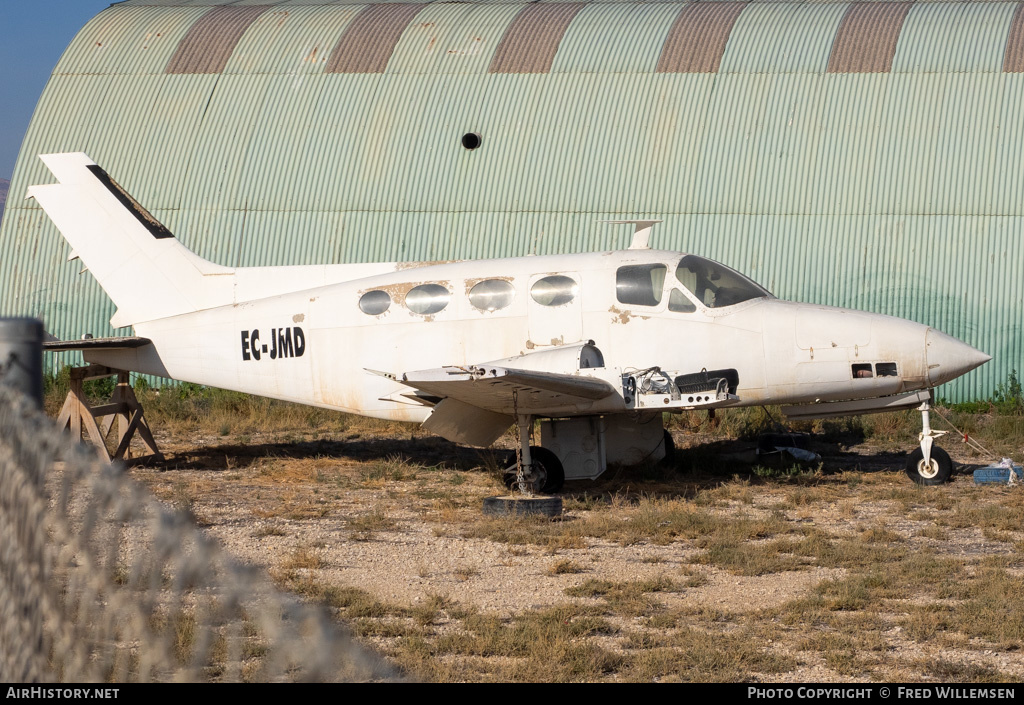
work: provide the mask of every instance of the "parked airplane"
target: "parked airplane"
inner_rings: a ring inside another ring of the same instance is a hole
[[[112,367],[392,420],[422,423],[424,428],[457,443],[488,447],[514,423],[519,429],[519,457],[507,474],[523,489],[557,493],[565,478],[597,478],[608,464],[658,460],[672,447],[662,425],[663,412],[775,404],[791,417],[817,417],[920,408],[924,429],[906,471],[919,484],[937,484],[949,478],[953,465],[928,424],[929,390],[986,362],[991,357],[927,325],[883,315],[780,300],[739,272],[700,256],[647,248],[653,221],[628,221],[636,227],[629,250],[440,263],[393,263],[231,268],[211,263],[191,252],[84,153],[40,156],[60,183],[28,189],[117,306],[111,325],[136,329],[136,348],[117,338],[93,342],[84,359]],[[529,444],[534,418],[542,418],[539,445]]]

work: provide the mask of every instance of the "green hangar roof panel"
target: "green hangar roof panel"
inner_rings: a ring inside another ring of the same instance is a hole
[[[650,73],[657,64],[667,36],[680,10],[679,4],[663,3],[636,5],[621,4],[607,5],[592,3],[583,7],[566,31],[551,66],[552,73]]]
[[[943,393],[963,397],[989,395],[1011,369],[1024,369],[1024,173],[1017,162],[1024,151],[1024,4],[1016,2],[521,2],[395,2],[132,0],[106,8],[79,32],[52,73],[25,136],[0,233],[0,298],[3,314],[41,314],[56,335],[108,334],[112,304],[78,262],[67,262],[68,247],[36,204],[21,199],[28,185],[53,181],[37,154],[85,150],[198,254],[228,265],[469,258],[610,248],[624,244],[624,234],[598,220],[660,218],[655,244],[711,256],[754,276],[783,297],[870,309],[927,322],[992,354],[996,359]],[[479,136],[478,149],[462,146],[467,132]]]
[[[153,8],[121,4],[111,6],[87,23],[68,47],[54,70],[54,75],[81,74],[156,74],[163,73],[184,37],[210,8],[206,7],[181,7]]]
[[[397,43],[386,67],[387,73],[404,74],[482,74],[487,72],[494,53],[504,33],[521,8],[515,5],[492,5],[457,3],[436,3],[424,7],[415,17]]]
[[[360,6],[329,7],[301,6],[287,9],[274,7],[260,15],[240,38],[223,71],[229,74],[318,74],[327,70],[332,49],[344,31],[361,10]]]
[[[821,73],[827,65],[839,25],[848,9],[846,3],[759,3],[748,6],[736,20],[720,69],[721,73],[767,72],[772,73]]]
[[[963,2],[959,3],[915,3],[907,14],[900,40],[893,58],[892,71],[904,73],[940,72],[945,73],[982,72],[992,73],[1001,71],[1012,18],[1017,8],[1014,3],[996,2]]]

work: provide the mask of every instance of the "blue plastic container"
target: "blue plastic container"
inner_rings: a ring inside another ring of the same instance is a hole
[[[975,470],[973,474],[975,483],[978,484],[1007,484],[1009,480],[1010,467],[987,466]],[[1016,481],[1020,482],[1024,482],[1024,467],[1016,464],[1013,468]]]

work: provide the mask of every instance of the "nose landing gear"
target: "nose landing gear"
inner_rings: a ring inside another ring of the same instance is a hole
[[[933,445],[935,439],[946,434],[946,431],[938,431],[931,428],[930,423],[930,404],[926,400],[918,409],[922,414],[922,431],[919,435],[920,447],[910,455],[905,470],[908,476],[915,482],[921,485],[938,485],[949,481],[952,473],[953,465],[950,456],[941,448]]]

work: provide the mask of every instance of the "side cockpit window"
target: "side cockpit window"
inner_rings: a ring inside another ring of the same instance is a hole
[[[676,277],[679,283],[692,293],[698,301],[708,308],[720,308],[737,304],[751,299],[770,297],[770,293],[765,289],[746,277],[727,267],[716,262],[692,255],[686,255],[680,261],[676,270]]]
[[[670,295],[668,307],[669,311],[683,313],[692,313],[696,311],[696,305],[679,289],[673,288]]]
[[[662,264],[625,265],[617,269],[616,276],[616,295],[618,302],[629,305],[646,306],[656,306],[660,304],[662,299],[667,267]]]

